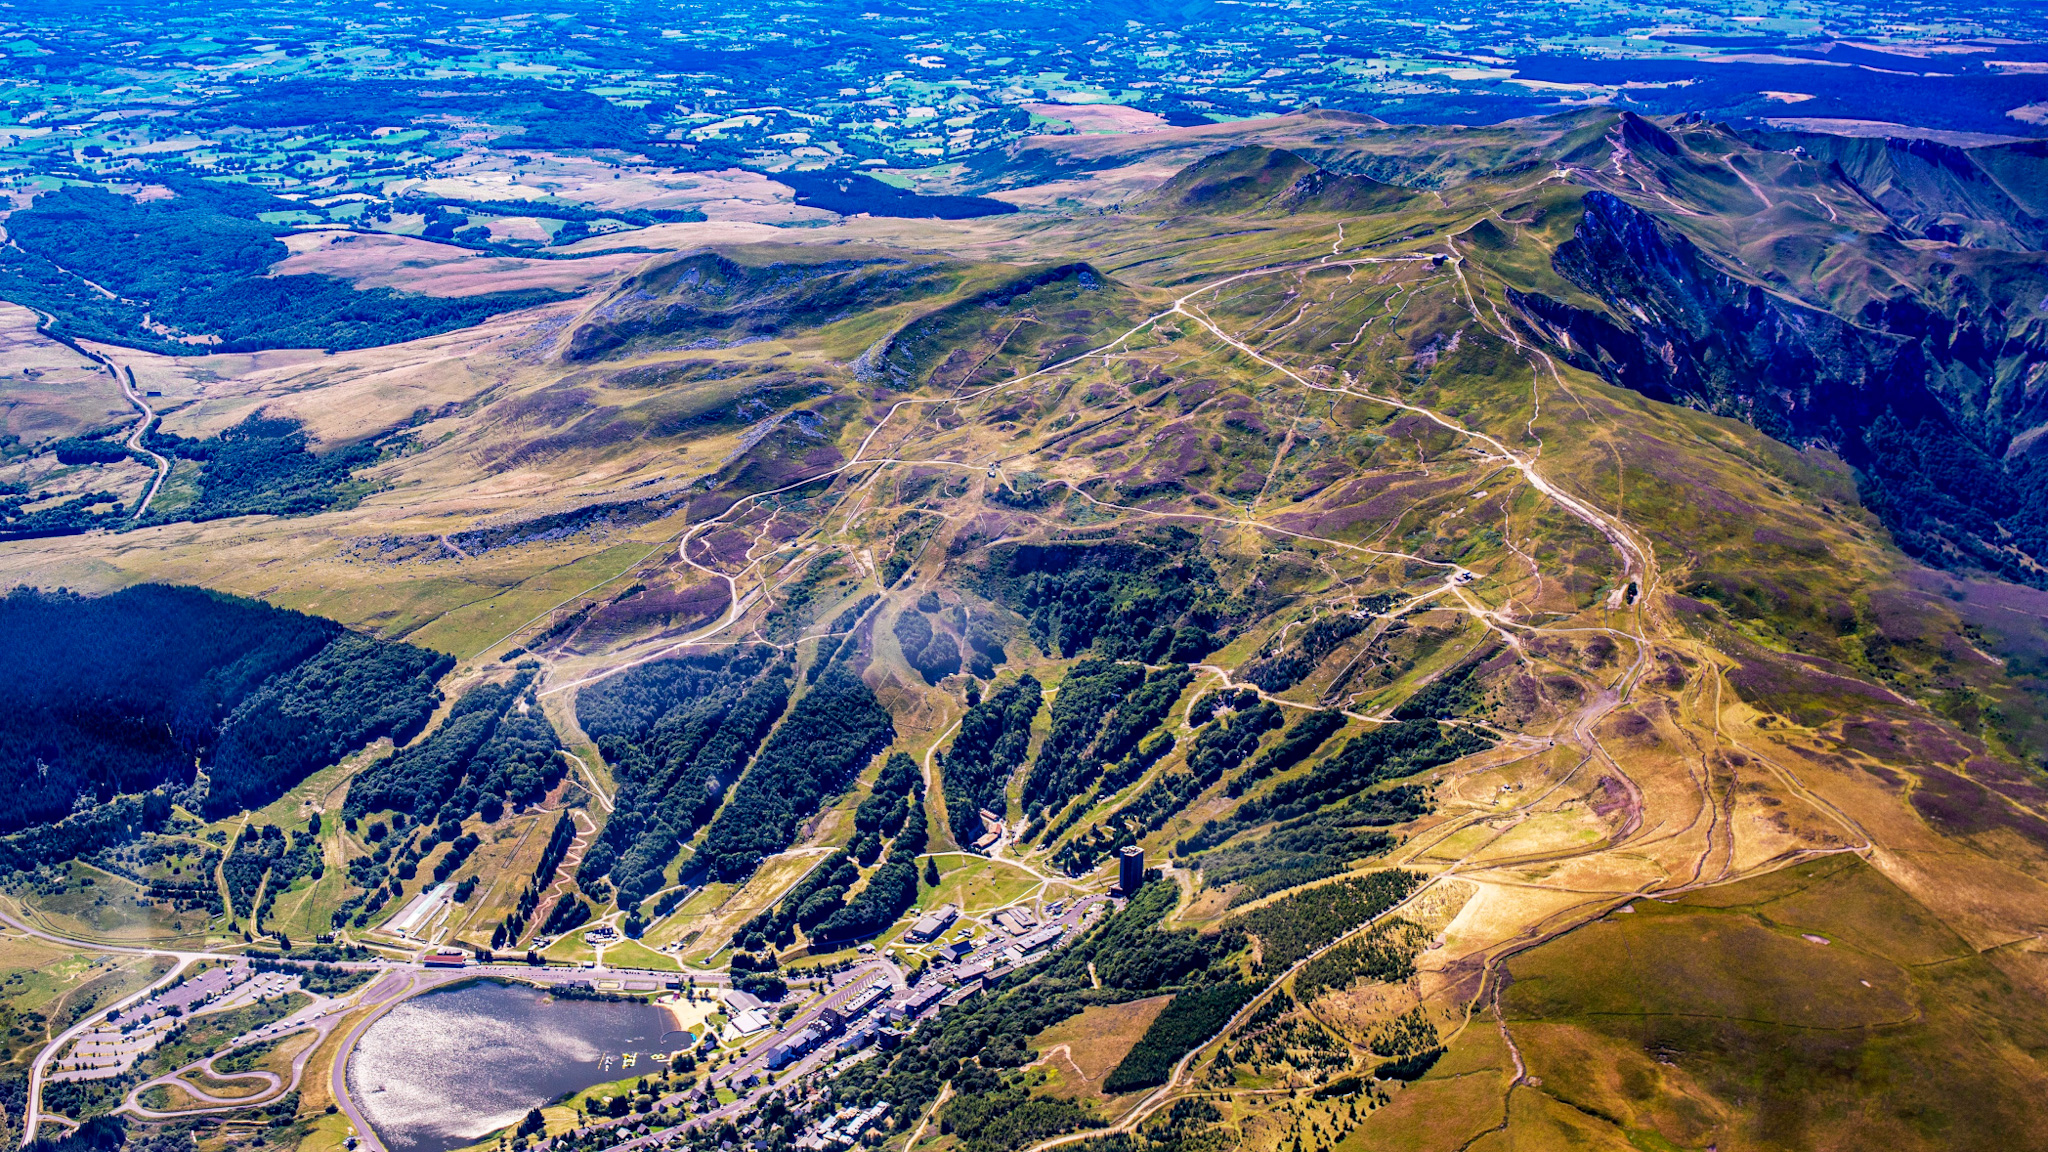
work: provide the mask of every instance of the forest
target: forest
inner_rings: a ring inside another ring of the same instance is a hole
[[[774,731],[707,830],[702,848],[713,875],[727,882],[749,875],[764,858],[781,852],[794,843],[799,826],[850,785],[867,763],[895,737],[892,719],[864,682],[844,669],[833,667],[794,704],[786,721]]]
[[[1383,828],[1416,820],[1435,808],[1432,788],[1420,783],[1382,784],[1484,749],[1491,741],[1471,728],[1450,728],[1429,720],[1411,720],[1370,731],[1353,739],[1305,775],[1284,781],[1266,794],[1246,800],[1233,815],[1213,819],[1175,845],[1174,854],[1199,866],[1206,884],[1217,887],[1233,886],[1229,903],[1231,907],[1344,871],[1352,862],[1384,854],[1399,842]],[[1331,722],[1311,713],[1261,758],[1295,755],[1314,733]],[[1252,839],[1231,841],[1269,821],[1278,822]]]
[[[404,812],[420,823],[439,824],[477,813],[494,822],[508,804],[516,806],[536,802],[560,779],[564,769],[558,738],[532,696],[536,668],[521,667],[510,682],[480,685],[463,694],[440,726],[426,739],[366,767],[351,783],[343,810],[349,818],[382,811]]]
[[[1263,651],[1240,671],[1243,679],[1268,692],[1281,692],[1299,682],[1344,641],[1366,629],[1370,621],[1348,613],[1316,618],[1304,629],[1299,639],[1286,647]],[[1384,610],[1382,603],[1369,606],[1367,611]]]
[[[143,201],[95,187],[65,187],[38,195],[31,206],[8,216],[8,233],[19,256],[0,261],[0,277],[23,290],[19,298],[56,315],[63,333],[178,355],[304,347],[344,350],[393,343],[468,327],[499,313],[569,298],[564,292],[536,289],[457,297],[438,297],[383,288],[360,289],[325,275],[263,276],[267,268],[289,255],[279,237],[290,229],[265,223],[259,215],[302,208],[252,186],[162,172],[149,179],[173,195]],[[213,344],[185,343],[143,325],[144,317],[181,332],[218,337]],[[114,293],[114,299],[89,290],[88,281]],[[578,93],[564,93],[605,106],[609,103]]]
[[[1284,734],[1281,740],[1262,754],[1250,767],[1230,780],[1226,790],[1228,795],[1234,798],[1242,795],[1254,785],[1274,775],[1288,771],[1312,755],[1332,735],[1347,723],[1342,713],[1334,710],[1322,710],[1303,718]]]
[[[550,289],[525,289],[452,297],[406,292],[384,286],[357,288],[337,278],[316,273],[237,280],[179,301],[174,317],[185,329],[219,336],[212,352],[243,352],[277,348],[315,348],[344,351],[402,342],[471,327],[498,314],[574,298],[572,294]]]
[[[921,674],[927,683],[935,685],[961,668],[961,655],[958,643],[950,633],[934,626],[932,618],[920,607],[901,612],[894,626],[893,632],[906,661]],[[932,603],[936,608],[936,597],[931,597]]]
[[[895,922],[918,900],[917,858],[927,847],[928,831],[923,801],[922,777],[916,761],[900,751],[890,754],[870,794],[855,811],[855,841],[809,873],[771,910],[766,910],[744,925],[740,934],[741,948],[790,947],[799,927],[815,941],[843,941],[877,933]],[[848,892],[859,880],[861,866],[873,863],[881,851],[883,837],[890,837],[886,860],[868,876],[866,885],[849,899]]]
[[[918,900],[918,856],[927,848],[928,834],[921,777],[916,762],[900,751],[891,754],[874,791],[855,816],[858,836],[854,848],[855,856],[870,855],[878,833],[893,832],[886,860],[869,877],[866,886],[818,926],[817,937],[821,940],[836,941],[874,934],[890,926]]]
[[[8,234],[18,245],[126,298],[164,302],[169,313],[183,296],[201,294],[237,280],[256,276],[289,254],[272,227],[255,218],[260,213],[297,207],[251,186],[166,177],[173,197],[143,202],[94,187],[68,187],[39,194],[31,206],[8,217]]]
[[[938,758],[950,830],[956,843],[970,846],[983,834],[978,812],[984,809],[1003,816],[1007,807],[1007,783],[1012,773],[1021,765],[1028,750],[1031,726],[1042,706],[1043,694],[1039,680],[1027,673],[994,689],[987,697],[972,704],[963,717],[952,746]]]
[[[1067,844],[1053,861],[1071,875],[1081,875],[1093,868],[1102,857],[1158,829],[1252,753],[1264,736],[1284,723],[1278,706],[1263,702],[1202,727],[1190,747],[1186,769],[1166,771],[1109,818]],[[1162,733],[1165,748],[1172,748],[1171,737]]]
[[[278,895],[300,878],[318,878],[324,871],[316,829],[296,829],[288,837],[277,825],[246,825],[220,869],[235,916],[247,916],[251,926],[259,931]]]
[[[1267,972],[1278,973],[1354,928],[1402,902],[1423,883],[1422,875],[1398,869],[1373,872],[1298,891],[1273,903],[1236,916],[1226,922],[1228,928],[1242,931],[1260,940],[1260,964]]]
[[[68,535],[110,526],[126,527],[207,521],[243,515],[300,516],[353,507],[375,488],[354,474],[378,461],[383,453],[376,442],[360,442],[315,454],[298,419],[267,416],[260,410],[214,437],[190,438],[160,431],[154,423],[143,435],[143,445],[159,453],[200,463],[193,492],[182,492],[176,484],[159,493],[142,516],[130,520],[120,495],[110,491],[88,492],[29,512],[23,509],[39,498],[25,491],[0,489],[0,539]],[[51,445],[60,462],[69,464],[114,462],[137,455],[113,440],[71,436]]]
[[[500,148],[616,148],[646,140],[645,122],[628,111],[594,94],[518,80],[461,83],[339,79],[283,81],[251,90],[238,99],[211,105],[194,117],[199,123],[267,128],[306,126],[353,126],[367,130],[383,125],[409,124],[417,118],[456,115],[485,116],[494,124],[510,120],[519,131],[500,135],[491,143]]]
[[[1092,648],[1098,658],[1152,663],[1199,660],[1224,642],[1228,630],[1246,610],[1221,588],[1211,564],[1199,551],[1199,538],[1181,528],[1167,528],[1108,543],[1013,544],[991,549],[989,560],[976,576],[979,591],[1026,617],[1032,641],[1043,651],[1068,658]]]
[[[1243,948],[1246,938],[1234,928],[1207,934],[1158,926],[1177,901],[1177,889],[1171,881],[1153,880],[1081,940],[1013,973],[991,991],[944,1010],[922,1026],[893,1054],[855,1066],[836,1079],[838,1098],[859,1105],[888,1099],[900,1125],[912,1125],[950,1079],[955,1093],[945,1113],[957,1131],[963,1123],[976,1134],[977,1146],[993,1150],[1016,1149],[1044,1137],[1094,1126],[1088,1113],[1066,1101],[1038,1100],[1027,1107],[1008,1073],[1035,1058],[1028,1040],[1044,1029],[1079,1014],[1091,1004],[1114,1004],[1160,994],[1235,985],[1239,971],[1229,958]]]
[[[529,921],[537,909],[540,898],[551,885],[555,874],[572,846],[576,835],[576,825],[568,810],[564,810],[558,816],[543,854],[511,914],[494,927],[490,948],[496,949],[518,941],[524,936]],[[588,907],[574,891],[563,893],[552,907],[546,922],[550,924],[580,922],[588,917]]]
[[[26,493],[0,495],[0,539],[26,539],[79,533],[121,522],[126,506],[119,493],[105,490],[87,492],[35,510],[26,510],[25,505],[36,501],[36,497]]]
[[[1266,794],[1247,799],[1234,814],[1212,820],[1176,845],[1176,853],[1184,854],[1220,844],[1237,833],[1268,821],[1293,819],[1359,795],[1377,783],[1422,772],[1490,747],[1494,741],[1473,728],[1445,726],[1431,719],[1414,719],[1375,728],[1352,738],[1336,753],[1323,760],[1304,776],[1283,781]]]
[[[1135,663],[1113,663],[1091,658],[1074,664],[1063,682],[1052,706],[1050,732],[1024,781],[1021,798],[1026,810],[1051,815],[1088,790],[1108,770],[1105,787],[1117,787],[1135,777],[1130,765],[1117,766],[1137,750],[1141,739],[1166,719],[1172,706],[1194,677],[1186,665],[1175,664],[1149,672]]]
[[[421,731],[441,699],[435,683],[453,664],[453,658],[424,649],[344,632],[306,661],[269,679],[239,704],[221,727],[218,744],[207,765],[208,790],[201,810],[210,818],[269,803],[309,774],[380,738],[403,744]]]
[[[578,722],[594,740],[618,782],[615,811],[579,867],[578,880],[588,888],[607,876],[618,887],[620,907],[632,907],[660,888],[668,865],[711,815],[788,705],[793,669],[774,649],[763,646],[735,649],[731,653],[649,662],[581,691],[577,701]]]
[[[1326,992],[1341,991],[1362,980],[1393,984],[1408,979],[1415,973],[1414,960],[1429,940],[1429,932],[1414,923],[1397,917],[1388,919],[1303,965],[1295,980],[1296,993],[1304,1003]]]
[[[1109,817],[1063,847],[1053,861],[1070,875],[1084,875],[1104,856],[1160,828],[1254,752],[1263,738],[1285,722],[1278,706],[1260,700],[1243,709],[1206,722],[1192,741],[1185,769],[1166,771]],[[1104,781],[1104,791],[1138,775],[1173,745],[1172,736],[1162,733],[1142,745],[1127,769],[1121,765]],[[1312,719],[1298,726],[1313,734]],[[1056,824],[1049,836],[1058,836],[1063,828]],[[1284,739],[1268,756],[1286,746]],[[1079,813],[1070,809],[1068,821]]]
[[[353,473],[378,461],[380,450],[372,443],[349,444],[322,455],[313,453],[300,422],[294,418],[267,416],[260,410],[213,437],[188,438],[152,429],[144,438],[145,445],[161,453],[199,462],[198,493],[188,502],[161,499],[147,512],[145,523],[198,522],[244,515],[300,516],[354,507],[371,487],[354,481]]]
[[[0,831],[12,832],[65,817],[81,799],[104,804],[118,794],[192,786],[195,759],[206,768],[205,796],[186,799],[213,814],[267,801],[309,773],[383,735],[405,740],[418,731],[440,698],[434,683],[453,661],[420,648],[358,636],[329,621],[202,589],[140,584],[99,598],[19,587],[0,600],[0,679],[15,705],[0,722],[0,763],[15,786],[0,807]]]
[[[1184,992],[1175,996],[1119,1064],[1109,1074],[1102,1085],[1105,1093],[1118,1094],[1164,1084],[1181,1056],[1220,1031],[1233,1015],[1259,991],[1258,986],[1232,981]]]
[[[960,219],[1014,213],[1018,207],[1004,201],[975,196],[921,195],[860,173],[783,171],[772,174],[772,179],[793,189],[797,203],[847,215],[865,214],[878,217]]]
[[[1387,833],[1336,823],[1352,813],[1345,812],[1320,821],[1315,815],[1284,823],[1263,837],[1212,851],[1195,858],[1205,883],[1213,887],[1240,885],[1229,900],[1232,907],[1270,894],[1342,872],[1352,861],[1382,854],[1397,845],[1396,839]],[[1426,815],[1431,806],[1425,801],[1415,812],[1403,814],[1403,820]]]

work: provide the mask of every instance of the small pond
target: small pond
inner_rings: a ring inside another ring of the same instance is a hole
[[[350,1093],[390,1152],[442,1152],[472,1144],[493,1130],[516,1122],[529,1110],[579,1090],[630,1075],[659,1072],[662,1056],[691,1042],[666,1009],[645,1003],[555,999],[543,990],[522,984],[481,981],[421,994],[394,1007],[366,1030],[351,1054],[348,1070]]]

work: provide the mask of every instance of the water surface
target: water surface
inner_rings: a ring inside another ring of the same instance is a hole
[[[490,1131],[518,1121],[528,1110],[591,1085],[660,1069],[656,1054],[683,1047],[689,1038],[674,1029],[669,1012],[650,1004],[551,999],[543,990],[521,984],[479,982],[426,993],[398,1005],[368,1028],[350,1056],[348,1076],[351,1095],[391,1152],[442,1152],[472,1144]]]

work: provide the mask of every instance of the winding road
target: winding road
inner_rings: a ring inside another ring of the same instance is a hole
[[[140,520],[170,474],[172,465],[168,459],[148,448],[144,441],[158,416],[137,388],[132,368],[123,368],[107,357],[86,348],[70,338],[55,331],[56,316],[40,309],[29,307],[38,317],[37,332],[47,339],[59,344],[108,372],[130,404],[138,410],[142,418],[124,441],[124,447],[150,457],[158,472],[131,513],[131,518]]]

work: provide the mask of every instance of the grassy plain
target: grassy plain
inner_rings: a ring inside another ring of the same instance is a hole
[[[1041,882],[1013,862],[965,853],[935,855],[941,882],[936,886],[925,885],[920,877],[919,906],[928,910],[949,902],[968,914],[986,912],[1020,901],[1040,886]],[[1064,884],[1056,886],[1062,891],[1068,890]]]

